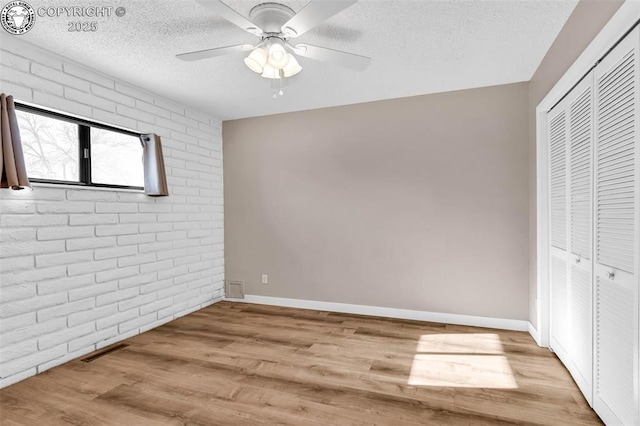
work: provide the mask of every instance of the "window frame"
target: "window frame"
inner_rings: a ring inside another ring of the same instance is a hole
[[[143,191],[144,187],[140,186],[94,183],[91,179],[91,128],[97,128],[140,138],[143,133],[140,133],[84,119],[71,116],[39,107],[22,103],[15,102],[16,110],[76,124],[78,128],[78,149],[79,181],[72,181],[41,178],[33,178],[29,177],[29,182],[50,184],[69,185],[91,188],[104,188],[138,190]]]

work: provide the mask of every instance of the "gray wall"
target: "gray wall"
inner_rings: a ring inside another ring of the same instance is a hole
[[[528,319],[528,83],[520,83],[500,86],[223,122],[225,210],[225,260],[227,280],[244,280],[248,294],[515,319]],[[269,274],[269,285],[259,284],[262,273]]]
[[[624,1],[620,0],[581,0],[545,56],[529,83],[529,227],[530,231],[529,242],[529,266],[530,270],[529,301],[530,320],[536,326],[536,301],[537,287],[536,264],[537,260],[536,253],[536,219],[536,122],[535,111],[537,106],[596,36],[617,10]]]

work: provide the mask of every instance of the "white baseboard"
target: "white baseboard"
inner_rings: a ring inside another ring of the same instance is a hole
[[[541,337],[538,329],[536,327],[535,328],[531,322],[527,322],[527,330],[534,340],[538,346],[543,347],[541,343]]]
[[[245,295],[244,299],[224,298],[228,301],[235,302],[268,305],[335,312],[365,315],[432,322],[499,329],[521,331],[528,331],[530,323],[524,320],[519,320],[452,314],[371,306],[329,302],[250,295]]]

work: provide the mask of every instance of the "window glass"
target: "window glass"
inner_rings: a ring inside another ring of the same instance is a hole
[[[142,146],[138,137],[92,127],[91,132],[91,179],[93,183],[132,186],[144,186],[144,178],[142,158]]]
[[[60,181],[89,186],[129,187],[144,188],[144,173],[142,159],[142,148],[138,135],[134,133],[49,111],[37,107],[17,104],[16,113],[21,134],[28,176],[36,182],[56,182]],[[90,151],[91,156],[85,155]]]
[[[70,122],[17,110],[16,113],[18,121],[27,171],[29,177],[53,180],[79,181],[79,146],[78,125]]]

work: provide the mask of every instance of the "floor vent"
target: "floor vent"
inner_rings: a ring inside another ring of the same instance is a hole
[[[82,362],[91,362],[97,359],[114,352],[125,348],[129,346],[130,345],[124,344],[119,344],[112,346],[104,349],[100,351],[95,352],[90,355],[86,357],[81,359]]]

